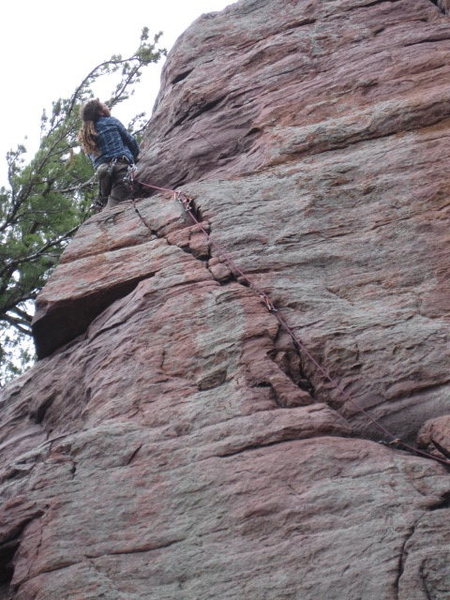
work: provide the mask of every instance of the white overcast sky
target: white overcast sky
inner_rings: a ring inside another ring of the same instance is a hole
[[[68,96],[93,66],[115,54],[129,55],[137,48],[142,27],[149,26],[151,34],[163,31],[161,45],[169,49],[181,33],[202,13],[218,11],[231,4],[234,0],[111,0],[107,2],[96,0],[78,0],[70,3],[59,0],[12,0],[4,3],[0,28],[0,75],[2,86],[0,105],[0,184],[5,184],[6,170],[5,153],[22,142],[28,148],[36,150],[39,139],[40,117],[44,108],[50,108],[52,100]],[[117,107],[113,114],[126,123],[134,113],[145,111],[150,114],[159,86],[160,65],[147,67],[149,71],[140,84],[140,95],[127,102],[129,106]]]

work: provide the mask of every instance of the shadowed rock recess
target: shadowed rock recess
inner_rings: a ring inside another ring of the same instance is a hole
[[[219,13],[201,16],[179,39],[164,68],[161,91],[145,137],[138,175],[141,182],[183,190],[191,196],[210,242],[169,194],[145,192],[140,200],[93,216],[81,227],[37,301],[34,331],[40,361],[2,393],[0,432],[0,600],[444,600],[450,598],[450,479],[445,464],[401,450],[372,423],[376,419],[396,437],[444,459],[450,455],[450,292],[449,288],[450,102],[450,21],[447,3],[424,0],[241,0]],[[240,275],[221,263],[218,246],[269,296],[302,343],[300,350]]]

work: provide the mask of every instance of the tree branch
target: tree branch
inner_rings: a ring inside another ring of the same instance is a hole
[[[56,188],[59,193],[63,194],[67,194],[79,191],[86,188],[90,186],[94,183],[96,179],[96,175],[94,174],[90,179],[84,182],[80,182],[77,184],[71,187],[65,188],[59,189],[61,188]]]
[[[79,226],[79,225],[66,232],[56,239],[52,240],[45,244],[34,253],[29,255],[7,261],[7,265],[8,271],[17,268],[21,264],[25,262],[31,262],[42,256],[48,250],[53,247],[58,245],[62,242],[66,240],[78,230]]]
[[[32,335],[31,327],[27,323],[25,324],[29,327],[23,327],[24,323],[19,319],[17,319],[7,314],[4,314],[0,316],[0,320],[2,320],[6,322],[10,325],[12,326],[22,333],[31,337]]]

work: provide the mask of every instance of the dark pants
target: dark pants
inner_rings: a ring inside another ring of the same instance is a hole
[[[99,201],[102,205],[106,204],[109,208],[116,206],[122,202],[131,198],[131,186],[127,176],[129,164],[124,160],[118,160],[112,163],[104,163],[99,166],[97,170],[97,175],[99,187]]]

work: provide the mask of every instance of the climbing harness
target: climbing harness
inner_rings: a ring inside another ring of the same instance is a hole
[[[238,281],[250,289],[258,296],[268,312],[274,315],[282,328],[290,337],[299,355],[307,357],[323,377],[329,382],[340,395],[344,405],[351,404],[355,410],[366,417],[378,431],[388,437],[388,442],[380,440],[380,442],[392,447],[397,447],[407,451],[436,461],[448,467],[450,463],[449,459],[439,457],[415,447],[403,441],[384,426],[365,409],[352,399],[349,393],[342,388],[341,384],[332,377],[329,372],[312,354],[287,322],[279,308],[275,305],[266,292],[260,289],[242,270],[234,261],[228,252],[212,239],[209,233],[197,216],[193,199],[182,191],[153,185],[136,180],[135,175],[136,169],[130,171],[131,184],[136,183],[143,187],[164,193],[170,193],[173,199],[181,204],[186,214],[205,236],[211,248],[214,248],[220,261],[226,264]],[[137,208],[133,197],[133,202],[135,210],[145,226],[151,231],[153,230]]]
[[[130,196],[132,196],[133,189],[134,173],[136,170],[136,165],[130,162],[126,156],[118,156],[107,162],[103,163],[98,167],[96,173],[98,179],[100,177],[99,170],[104,166],[104,175],[101,176],[108,178],[108,183],[107,185],[108,193],[103,196],[99,194],[92,204],[89,208],[91,212],[96,213],[100,212],[106,206],[113,182],[118,183],[123,183],[128,188]],[[114,179],[114,170],[118,163],[127,163],[127,169],[121,174],[119,178]]]

